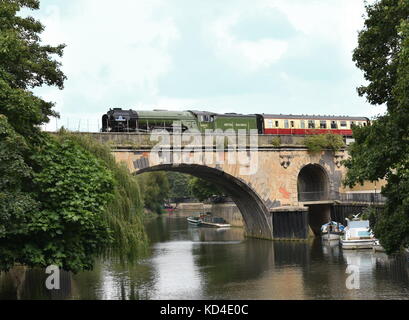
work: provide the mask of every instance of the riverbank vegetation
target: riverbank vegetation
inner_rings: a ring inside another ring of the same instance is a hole
[[[200,179],[200,178],[193,177],[189,180],[188,184],[191,194],[200,201],[202,202],[210,199],[215,196],[220,197],[225,195],[223,191],[218,187],[212,183],[208,181]]]
[[[344,163],[349,170],[344,184],[351,186],[366,180],[375,181],[386,178],[387,184],[382,190],[382,194],[387,198],[384,210],[376,214],[376,222],[373,228],[374,234],[380,241],[387,253],[393,253],[409,246],[409,111],[409,2],[405,0],[381,0],[366,6],[367,16],[364,28],[359,34],[358,45],[354,52],[353,59],[358,67],[362,70],[367,81],[366,85],[358,88],[359,95],[366,97],[367,101],[374,105],[386,105],[388,111],[374,120],[371,126],[365,127],[355,127],[354,132],[355,142],[350,149],[351,158]]]
[[[115,253],[121,260],[133,261],[138,255],[140,251],[145,249],[148,241],[143,225],[144,219],[144,198],[140,186],[136,177],[130,173],[125,163],[117,163],[109,147],[87,136],[60,131],[57,137],[59,141],[71,140],[89,152],[102,162],[103,166],[107,169],[112,176],[113,182],[113,190],[111,199],[107,204],[103,213],[104,218],[107,222],[112,234],[112,242],[107,250],[112,254]],[[160,202],[161,198],[156,201]]]
[[[169,181],[165,172],[150,172],[137,176],[137,180],[140,186],[143,198],[144,205],[146,209],[152,212],[158,214],[162,214],[163,206],[167,199],[168,199],[170,190]]]
[[[53,110],[54,104],[34,95],[31,89],[45,85],[54,86],[62,90],[66,78],[60,68],[64,45],[52,46],[42,45],[40,35],[44,28],[39,21],[31,18],[24,18],[17,15],[21,9],[39,9],[39,0],[24,1],[5,0],[0,3],[0,15],[2,19],[0,26],[0,119],[0,270],[6,271],[18,264],[31,267],[46,267],[50,265],[57,265],[66,270],[75,272],[92,269],[95,258],[100,255],[113,253],[118,254],[124,259],[133,256],[147,241],[142,222],[143,202],[137,180],[130,174],[125,166],[116,164],[108,149],[94,141],[62,131],[55,137],[40,131],[40,126],[59,114]]]

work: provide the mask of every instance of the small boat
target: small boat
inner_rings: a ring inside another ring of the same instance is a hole
[[[367,220],[355,220],[357,219],[351,220],[347,219],[348,224],[344,231],[344,235],[341,238],[342,249],[372,249],[374,246],[376,240],[373,234],[370,230],[369,221]]]
[[[201,226],[209,227],[222,228],[228,228],[232,226],[227,222],[227,221],[222,218],[218,217],[203,217],[201,224]]]
[[[324,224],[321,228],[321,236],[323,240],[339,240],[345,228],[342,224],[332,221],[328,222],[330,223]]]
[[[176,206],[173,206],[169,204],[165,204],[164,206],[164,210],[169,213],[171,213],[175,211],[176,211]]]
[[[202,219],[198,217],[188,217],[187,220],[189,224],[190,222],[190,224],[198,226],[201,225],[202,221]]]

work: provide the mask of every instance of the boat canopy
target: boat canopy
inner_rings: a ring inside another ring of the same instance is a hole
[[[369,228],[369,221],[367,220],[363,220],[361,221],[348,221],[348,227],[353,228]]]
[[[333,221],[331,221],[327,223],[323,225],[322,224],[321,231],[322,231],[326,230],[329,225],[335,226],[339,227],[339,230],[342,231],[344,230],[345,226],[340,223]]]

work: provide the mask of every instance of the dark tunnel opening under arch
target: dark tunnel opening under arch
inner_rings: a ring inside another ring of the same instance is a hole
[[[317,164],[310,164],[305,166],[301,169],[299,173],[297,182],[298,196],[298,201],[303,202],[328,200],[329,196],[329,181],[328,176],[324,168]]]
[[[317,164],[310,164],[305,166],[300,170],[297,181],[298,195],[298,200],[305,203],[308,208],[308,222],[311,229],[316,236],[321,235],[321,226],[329,221],[331,216],[331,208],[330,204],[320,203],[318,201],[326,201],[329,199],[330,187],[328,174],[322,166]]]
[[[201,165],[191,164],[181,164],[176,166],[171,164],[164,164],[142,169],[134,173],[137,175],[148,172],[169,171],[184,173],[209,181],[224,189],[236,204],[243,218],[247,236],[262,239],[272,239],[272,221],[268,210],[264,202],[253,189],[243,181],[221,170]]]

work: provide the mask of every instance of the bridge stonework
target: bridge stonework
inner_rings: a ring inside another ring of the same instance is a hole
[[[346,151],[342,150],[338,152],[328,151],[312,154],[304,147],[291,147],[261,148],[256,151],[251,151],[253,155],[252,161],[256,161],[257,170],[249,175],[243,174],[243,164],[229,164],[227,160],[228,152],[203,151],[203,157],[195,159],[193,153],[189,159],[177,164],[173,163],[165,152],[161,157],[154,157],[149,149],[126,149],[114,148],[113,153],[117,161],[126,163],[130,171],[136,174],[155,171],[173,171],[190,174],[213,182],[226,190],[234,201],[242,213],[247,235],[251,237],[273,239],[274,229],[272,216],[276,211],[287,210],[294,207],[296,212],[307,203],[299,202],[299,176],[302,169],[309,166],[320,168],[326,177],[327,183],[325,187],[328,194],[328,201],[334,199],[335,195],[342,191],[342,180],[347,170],[340,162],[348,156]],[[217,155],[219,159],[224,156],[225,161],[221,164],[212,163],[204,165],[204,160]]]

